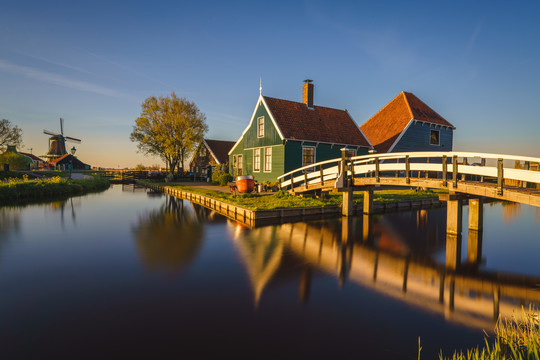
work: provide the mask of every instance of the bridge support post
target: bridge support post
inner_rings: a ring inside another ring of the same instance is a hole
[[[446,267],[450,269],[455,269],[460,265],[461,261],[462,229],[462,197],[455,194],[450,194],[446,195],[441,195],[439,200],[447,201],[447,219],[446,242]]]
[[[469,230],[483,231],[483,198],[470,198],[469,201]]]
[[[370,188],[368,189],[363,191],[363,213],[366,214],[372,214],[373,212],[373,190],[374,189]]]
[[[345,216],[352,216],[353,214],[353,193],[352,188],[349,187],[349,188],[344,191],[343,192],[342,211],[342,215]]]
[[[461,197],[457,196],[458,197],[449,197],[449,200],[447,202],[447,234],[461,235],[462,229],[462,202]]]
[[[447,233],[446,238],[446,268],[453,270],[457,269],[461,264],[462,235],[454,234]]]

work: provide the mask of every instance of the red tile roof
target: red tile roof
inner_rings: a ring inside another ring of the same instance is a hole
[[[214,140],[208,139],[204,139],[207,146],[218,162],[220,164],[224,164],[228,163],[228,153],[236,143],[233,141]]]
[[[419,99],[412,93],[402,91],[392,100],[360,127],[363,132],[378,152],[387,152],[401,133],[412,119],[454,128],[454,126]]]
[[[297,102],[273,98],[264,96],[264,100],[283,135],[287,139],[301,140],[370,147],[369,143],[347,111],[319,106],[314,106],[311,110],[306,104]]]

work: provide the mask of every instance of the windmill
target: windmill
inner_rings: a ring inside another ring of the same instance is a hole
[[[49,139],[49,150],[47,154],[43,156],[49,160],[53,160],[61,157],[67,154],[65,143],[66,140],[71,142],[80,143],[81,141],[80,139],[72,138],[74,137],[64,136],[63,129],[63,124],[64,120],[60,117],[60,134],[56,133],[46,130],[43,131],[44,134],[52,136]]]

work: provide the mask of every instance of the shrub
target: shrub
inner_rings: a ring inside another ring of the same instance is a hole
[[[234,179],[233,178],[230,174],[221,170],[217,170],[212,173],[212,183],[217,184],[221,186],[225,186],[230,182]]]

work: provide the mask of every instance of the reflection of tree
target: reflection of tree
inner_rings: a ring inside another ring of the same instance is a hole
[[[150,212],[139,218],[139,224],[133,229],[138,249],[143,263],[148,269],[166,271],[178,271],[190,264],[200,248],[203,236],[203,227],[196,213],[184,207],[184,202],[180,199],[172,197],[167,197],[165,204],[159,209]]]
[[[257,305],[264,289],[279,268],[283,253],[283,239],[276,233],[278,226],[271,226],[242,231],[242,226],[235,223],[234,241],[246,266],[255,297],[255,304]]]
[[[20,229],[20,212],[17,208],[13,207],[0,207],[0,249],[8,239],[11,232],[17,233]]]

